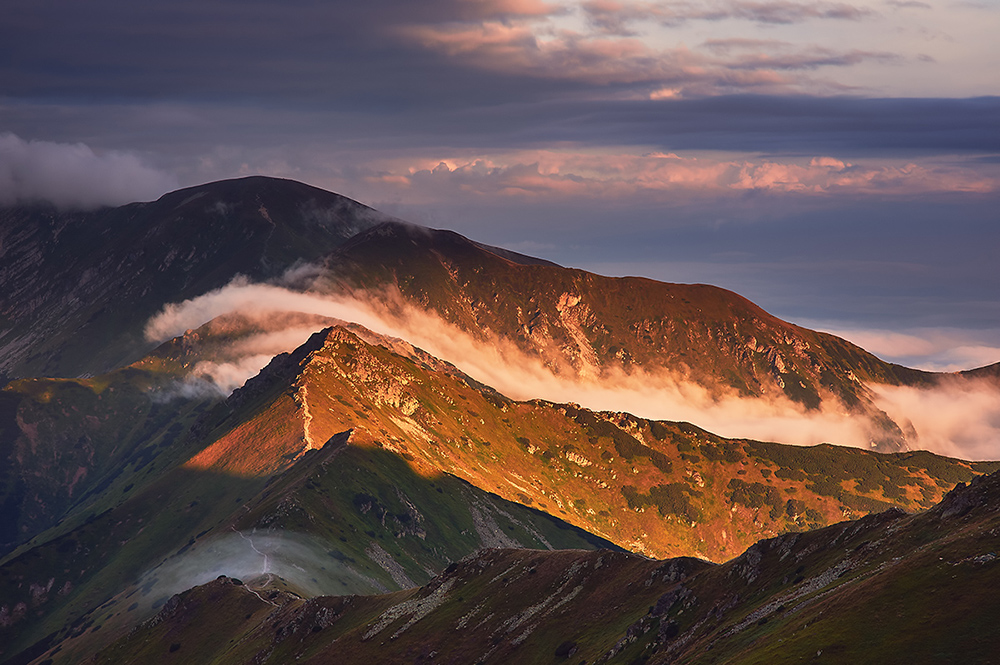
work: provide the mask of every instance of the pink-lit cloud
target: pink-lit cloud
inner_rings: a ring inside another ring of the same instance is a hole
[[[805,161],[749,158],[682,157],[672,153],[619,154],[545,151],[525,151],[495,156],[463,159],[401,161],[383,165],[369,180],[390,187],[414,188],[431,196],[443,196],[448,190],[468,196],[507,196],[558,199],[564,197],[603,198],[608,199],[639,195],[651,197],[679,195],[708,196],[731,195],[749,191],[820,196],[844,194],[901,196],[939,192],[992,192],[1000,189],[1000,180],[975,168],[931,163],[851,163],[829,156],[818,156]]]
[[[932,388],[873,386],[877,404],[890,416],[902,422],[910,421],[918,435],[914,448],[931,450],[940,454],[967,459],[996,459],[1000,450],[1000,390],[995,383],[987,380],[973,380],[956,377],[942,381]]]
[[[463,17],[473,16],[481,18],[547,16],[560,11],[559,7],[537,0],[455,0],[453,7],[457,14]]]
[[[408,26],[399,29],[402,34],[425,48],[462,60],[465,64],[498,73],[573,80],[597,85],[624,84],[652,81],[681,81],[695,83],[707,77],[701,70],[702,59],[681,48],[664,51],[655,50],[636,39],[590,37],[566,31],[550,36],[540,35],[527,23],[483,22]],[[745,76],[747,85],[754,83]]]
[[[148,323],[147,336],[159,340],[203,324],[215,317],[236,312],[258,316],[264,313],[302,312],[353,322],[381,334],[400,338],[458,367],[465,373],[515,399],[545,399],[561,403],[574,402],[598,410],[626,411],[644,417],[691,421],[725,436],[742,436],[807,445],[825,441],[868,447],[867,426],[835,408],[822,412],[805,412],[801,406],[781,397],[766,400],[712,395],[704,388],[673,375],[584,368],[578,374],[556,373],[539,359],[527,356],[509,341],[498,338],[482,340],[425,311],[397,301],[391,310],[383,305],[387,293],[339,295],[291,290],[281,287],[238,280],[225,287],[190,300],[169,305]],[[243,370],[242,381],[252,377],[264,362],[254,348],[248,348],[245,363],[234,358],[223,367],[199,366],[198,371],[214,379],[221,391],[240,383],[237,371]],[[283,340],[289,351],[306,340],[302,330],[296,326]],[[182,387],[199,386],[188,382]]]
[[[886,360],[929,371],[952,372],[972,369],[1000,362],[1000,336],[993,331],[979,332],[949,328],[924,328],[909,330],[894,330],[855,328],[832,326],[818,321],[806,324],[847,339]]]

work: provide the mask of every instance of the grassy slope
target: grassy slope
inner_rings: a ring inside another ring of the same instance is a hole
[[[0,393],[0,558],[59,521],[78,525],[86,514],[107,510],[174,462],[175,444],[182,439],[190,426],[209,404],[205,400],[177,398],[166,404],[155,400],[150,391],[162,380],[152,372],[126,368],[94,379],[25,379],[11,382]]]
[[[155,586],[133,582],[159,560],[209,547],[213,537],[276,527],[291,529],[334,544],[331,557],[371,583],[369,590],[402,587],[400,574],[418,584],[452,561],[483,545],[589,547],[594,541],[521,504],[539,508],[628,548],[659,555],[696,554],[722,561],[763,535],[817,526],[841,519],[845,512],[898,505],[913,509],[929,506],[948,486],[991,468],[921,453],[886,455],[829,446],[799,448],[747,441],[725,441],[687,424],[643,421],[624,414],[596,414],[571,406],[513,402],[412,349],[409,358],[365,341],[343,327],[318,334],[292,355],[278,356],[262,374],[208,414],[170,454],[183,463],[77,529],[29,549],[0,567],[5,633],[12,637],[5,657],[54,632],[50,647],[69,635],[78,636],[63,645],[63,659],[86,652],[134,624],[137,613],[167,599]],[[343,446],[343,433],[350,428],[352,445]],[[140,590],[142,606],[128,610]]]

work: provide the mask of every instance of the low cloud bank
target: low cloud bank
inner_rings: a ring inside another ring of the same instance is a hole
[[[178,187],[176,179],[145,164],[135,154],[115,151],[96,153],[84,143],[71,144],[42,141],[26,141],[11,133],[0,134],[0,206],[45,201],[62,208],[91,208],[107,205],[115,206],[131,202],[152,200]]]
[[[582,373],[556,372],[503,339],[481,340],[425,311],[396,300],[386,304],[386,294],[368,298],[299,291],[273,285],[236,280],[224,288],[167,307],[147,324],[147,334],[151,339],[164,340],[229,312],[301,312],[357,323],[380,334],[401,338],[437,357],[450,362],[475,379],[517,400],[542,399],[562,403],[572,402],[594,410],[625,411],[644,418],[689,421],[724,437],[742,437],[802,445],[826,442],[869,448],[873,437],[870,423],[833,405],[819,411],[807,411],[791,400],[712,396],[705,388],[670,375],[605,369]],[[1000,389],[983,382],[972,392],[955,394],[953,385],[923,392],[877,389],[883,407],[901,424],[912,422],[920,436],[919,448],[973,460],[1000,457],[1000,400]],[[202,367],[223,386],[233,386],[251,376],[256,361],[224,367]],[[949,405],[948,414],[971,395],[977,396],[978,407],[960,412],[977,423],[975,427],[959,428],[960,417],[945,421],[936,420],[934,405]],[[306,340],[310,329],[300,327],[288,333],[272,333],[267,339],[288,352]],[[260,346],[249,340],[241,349],[248,356],[259,352]]]
[[[977,368],[1000,362],[1000,334],[993,330],[973,333],[969,331],[943,327],[931,328],[919,328],[902,331],[893,331],[880,329],[846,328],[817,321],[811,322],[805,321],[804,325],[847,339],[885,360],[928,371],[951,372]]]

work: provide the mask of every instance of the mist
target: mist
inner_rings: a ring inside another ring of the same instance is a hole
[[[269,355],[265,353],[254,353],[236,359],[230,362],[201,361],[195,364],[188,375],[181,379],[156,390],[151,395],[153,400],[159,402],[167,402],[177,399],[224,399],[267,365],[274,355],[283,352],[285,346]]]
[[[165,340],[229,312],[248,312],[258,316],[266,312],[300,312],[353,322],[380,334],[400,338],[453,365],[475,379],[516,400],[540,399],[560,403],[575,403],[596,411],[625,411],[643,418],[691,422],[721,436],[810,445],[827,442],[864,448],[871,448],[870,424],[830,399],[821,410],[806,411],[802,406],[783,397],[765,399],[711,395],[705,388],[670,374],[602,368],[583,368],[579,373],[555,372],[505,339],[479,339],[428,312],[415,308],[388,293],[341,295],[296,290],[238,279],[225,287],[184,302],[169,305],[147,324],[146,335],[155,340]],[[876,390],[881,405],[898,423],[912,422],[919,435],[918,448],[967,459],[1000,458],[1000,441],[997,436],[1000,391],[985,384],[961,398],[951,386],[923,391]],[[265,339],[289,352],[306,340],[309,331],[300,327],[270,334]],[[245,363],[242,375],[233,363],[218,385],[233,386],[251,376],[258,361]],[[260,352],[251,338],[241,346],[246,355]],[[961,408],[970,394],[977,397],[975,408]],[[974,427],[959,428],[962,417],[976,422]],[[934,412],[950,415],[939,422]]]
[[[11,133],[0,134],[0,204],[7,205],[42,202],[47,202],[61,208],[93,208],[105,205],[120,205],[132,202],[152,200],[178,187],[177,178],[146,165],[135,153],[115,151],[96,153],[88,146],[82,143],[71,144],[42,141],[26,141]]]

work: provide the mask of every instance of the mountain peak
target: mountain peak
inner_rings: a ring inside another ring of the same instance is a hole
[[[145,323],[167,303],[192,298],[221,287],[238,274],[259,281],[275,278],[297,263],[319,259],[361,231],[392,218],[347,198],[294,181],[260,177],[215,182],[166,194],[157,201],[83,213],[55,213],[34,208],[0,208],[0,316],[16,323],[0,331],[0,371],[13,376],[75,376],[100,373],[138,359],[150,347],[143,334]]]
[[[301,209],[331,209],[341,212],[351,211],[355,216],[368,215],[373,223],[393,219],[369,207],[342,195],[293,180],[263,176],[249,176],[244,178],[221,180],[181,189],[165,194],[154,202],[139,205],[148,206],[154,205],[164,208],[182,208],[190,206],[191,211],[200,210],[206,206],[210,209],[221,206],[254,205],[284,207],[292,205]]]

